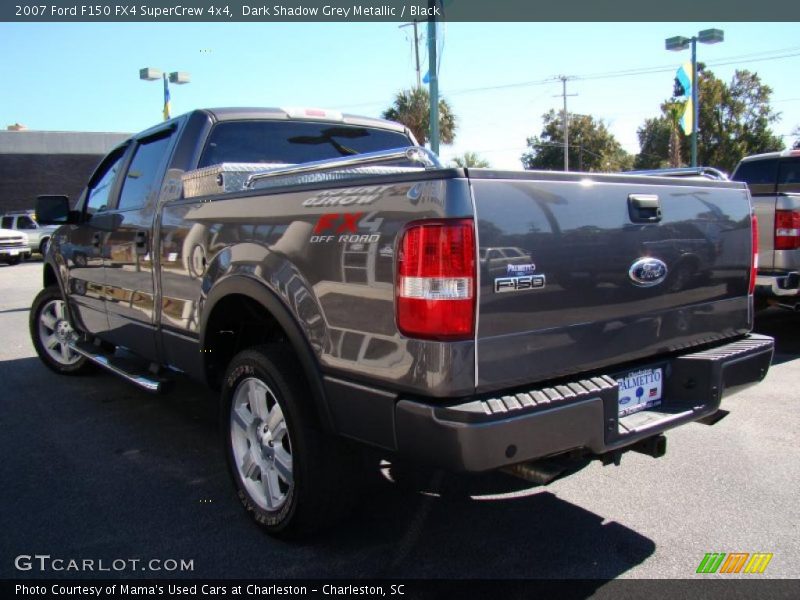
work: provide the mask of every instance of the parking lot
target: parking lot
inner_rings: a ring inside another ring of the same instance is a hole
[[[13,558],[21,554],[46,554],[67,559],[191,559],[193,573],[119,573],[124,576],[165,576],[261,578],[305,577],[404,578],[691,578],[707,552],[768,552],[774,555],[763,577],[796,578],[800,557],[798,483],[800,476],[800,415],[800,316],[778,311],[763,314],[757,330],[777,337],[778,351],[767,381],[723,402],[730,415],[712,427],[694,423],[670,433],[667,455],[659,460],[629,452],[618,467],[594,464],[571,477],[540,489],[502,475],[459,477],[438,472],[420,472],[395,483],[375,472],[368,491],[353,518],[311,541],[293,545],[271,539],[254,526],[233,495],[217,437],[214,395],[200,385],[181,381],[170,395],[151,396],[104,372],[86,377],[59,377],[47,370],[36,357],[28,335],[28,308],[41,283],[41,263],[33,261],[14,267],[0,266],[0,421],[2,425],[0,475],[0,577],[43,577],[15,569]],[[49,577],[75,574],[44,573]]]

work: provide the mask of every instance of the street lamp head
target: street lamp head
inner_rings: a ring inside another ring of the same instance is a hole
[[[724,41],[724,31],[719,29],[709,29],[698,32],[698,41],[705,44],[713,44],[718,43]]]
[[[173,72],[169,74],[169,79],[170,83],[177,84],[185,84],[190,82],[190,74],[186,72]]]
[[[688,48],[691,43],[691,39],[681,36],[674,36],[676,37],[666,38],[665,43],[666,50],[673,51],[680,51]]]
[[[142,68],[139,72],[139,79],[149,81],[160,80],[162,77],[162,73],[160,70],[151,68]]]

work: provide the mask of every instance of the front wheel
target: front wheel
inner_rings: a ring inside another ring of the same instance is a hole
[[[65,303],[57,285],[51,285],[41,291],[34,300],[30,311],[29,326],[32,341],[37,354],[47,367],[59,374],[76,374],[84,372],[90,367],[87,359],[70,348],[69,343],[78,338],[78,334],[72,327],[66,317],[65,310]]]
[[[355,498],[357,454],[340,440],[327,435],[315,426],[308,387],[300,375],[301,369],[284,346],[265,345],[238,353],[231,362],[223,382],[221,423],[228,466],[241,501],[253,518],[271,534],[282,536],[293,536],[310,533],[336,522],[346,512]]]

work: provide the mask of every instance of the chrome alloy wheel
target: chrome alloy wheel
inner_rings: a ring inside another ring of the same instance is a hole
[[[282,409],[273,391],[260,379],[250,377],[242,380],[236,388],[231,405],[230,426],[233,457],[240,478],[252,499],[264,510],[275,511],[281,508],[286,501],[294,483],[292,449],[289,433]]]
[[[50,358],[61,366],[72,366],[81,359],[81,355],[70,348],[68,343],[77,339],[77,335],[66,318],[64,300],[51,300],[44,305],[39,315],[38,331],[40,342]]]

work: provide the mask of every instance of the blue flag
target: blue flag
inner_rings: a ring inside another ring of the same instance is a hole
[[[170,95],[167,78],[165,74],[163,78],[164,90],[164,101],[163,112],[164,120],[168,120],[170,117]]]

